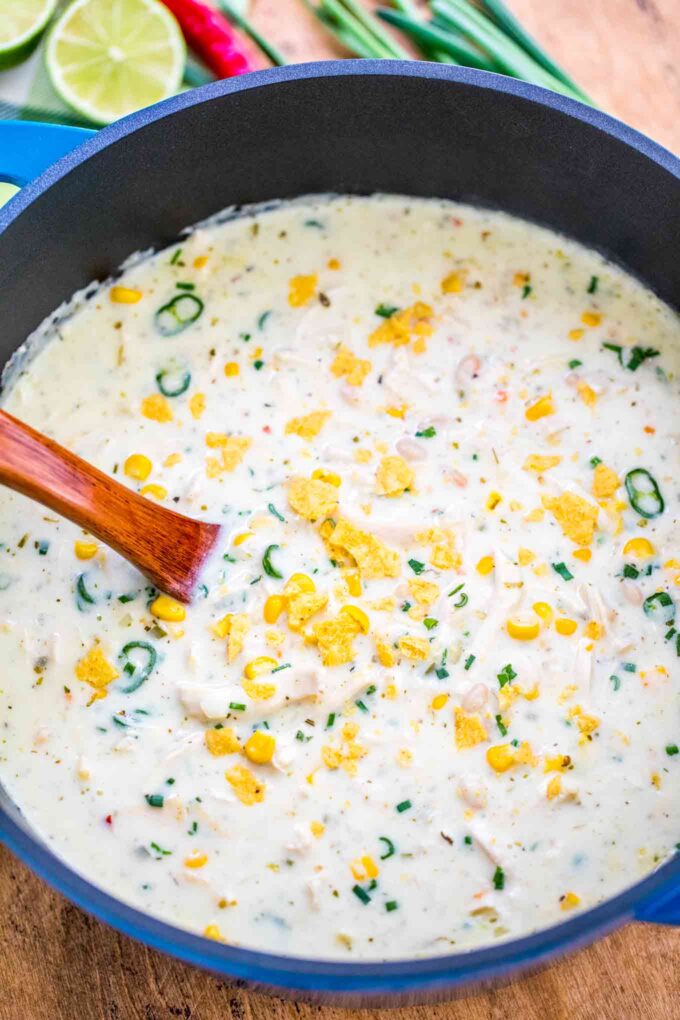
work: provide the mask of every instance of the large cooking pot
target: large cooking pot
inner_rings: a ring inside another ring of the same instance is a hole
[[[606,115],[548,91],[501,76],[435,64],[382,61],[350,61],[312,64],[255,73],[191,91],[131,116],[95,134],[80,129],[0,121],[0,178],[24,186],[0,213],[0,359],[3,364],[48,313],[94,278],[106,278],[133,251],[173,243],[181,229],[227,206],[322,192],[387,192],[452,199],[503,210],[559,231],[601,252],[633,273],[671,304],[680,305],[680,161],[648,139]],[[680,924],[680,854],[615,898],[536,934],[480,949],[427,959],[386,963],[328,962],[277,956],[213,942],[143,914],[90,884],[50,852],[0,787],[0,839],[30,867],[75,903],[122,931],[172,955],[258,987],[351,1004],[395,1004],[450,996],[464,985],[503,977],[546,961],[631,919]]]

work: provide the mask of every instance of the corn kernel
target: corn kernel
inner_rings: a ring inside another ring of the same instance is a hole
[[[604,633],[604,629],[602,625],[595,621],[589,621],[586,625],[584,629],[585,636],[591,640],[595,641],[600,639]]]
[[[252,536],[252,532],[243,532],[245,533],[240,533],[234,537],[233,542],[233,546],[239,546],[247,541]]]
[[[240,371],[238,363],[233,361],[231,362],[227,362],[224,367],[224,372],[225,376],[230,377],[234,377],[238,375]]]
[[[628,540],[623,549],[623,554],[627,556],[633,556],[637,559],[647,559],[654,555],[655,551],[654,547],[650,541],[645,538],[639,537]]]
[[[290,578],[285,587],[290,590],[296,590],[299,592],[316,592],[316,587],[314,581],[307,575],[300,573],[295,573]]]
[[[275,736],[257,729],[248,739],[244,747],[244,752],[247,758],[253,763],[262,765],[271,762],[275,751],[276,745]]]
[[[194,268],[201,269],[207,264],[209,256],[207,255],[200,255],[195,258],[193,262]]]
[[[98,545],[94,542],[89,542],[81,540],[77,540],[74,544],[74,551],[77,558],[81,560],[88,560],[93,558],[96,554],[98,550]]]
[[[351,863],[350,868],[354,877],[358,882],[366,879],[376,879],[379,874],[379,869],[372,857],[369,855],[365,855]]]
[[[143,454],[132,454],[126,460],[124,466],[124,473],[131,478],[140,481],[145,481],[151,472],[153,466],[151,460]]]
[[[183,863],[185,867],[192,869],[197,869],[202,867],[208,862],[208,856],[204,853],[195,850],[190,856],[184,859]]]
[[[244,674],[247,679],[252,680],[263,674],[268,673],[277,666],[277,661],[271,657],[265,656],[261,656],[256,658],[246,665],[244,669]]]
[[[432,700],[430,707],[435,711],[439,711],[446,706],[449,699],[449,694],[443,693],[435,696]]]
[[[505,772],[515,764],[515,748],[510,744],[503,744],[490,747],[486,753],[486,758],[489,765],[497,772]]]
[[[570,636],[577,630],[577,622],[568,618],[558,618],[555,622],[555,628],[558,633],[563,636]]]
[[[111,301],[115,303],[134,304],[138,302],[142,297],[142,292],[138,290],[121,286],[115,286],[111,288],[110,295]]]
[[[547,783],[546,796],[549,801],[557,797],[561,793],[562,785],[561,777],[559,775],[554,777]]]
[[[151,483],[142,487],[140,491],[140,495],[146,497],[151,497],[159,501],[163,501],[167,497],[168,493],[166,488],[158,484]]]
[[[569,339],[573,341],[577,341],[581,340],[584,334],[584,330],[580,328],[574,328],[569,331],[568,334]]]
[[[545,624],[549,625],[552,621],[554,615],[551,606],[544,602],[538,602],[533,604],[532,609],[541,619]]]
[[[506,624],[506,628],[508,635],[516,640],[526,641],[535,639],[539,635],[540,629],[540,622],[532,617],[526,616],[517,616],[509,618]]]
[[[186,617],[186,608],[180,603],[166,595],[159,595],[150,606],[151,614],[158,619],[168,622],[182,622]]]
[[[465,278],[464,273],[453,271],[441,280],[441,289],[443,294],[459,293],[463,290],[465,283]]]
[[[494,568],[494,560],[492,556],[485,556],[480,559],[476,567],[477,572],[483,575],[488,575]]]
[[[315,838],[320,838],[324,834],[325,830],[325,825],[318,821],[311,821],[310,824],[310,830]]]
[[[502,498],[501,494],[493,490],[489,495],[486,502],[486,509],[492,511],[502,502]]]
[[[283,596],[277,595],[270,595],[267,599],[264,605],[263,612],[263,616],[266,623],[271,624],[275,624],[286,607],[286,600]]]
[[[584,311],[581,316],[581,322],[585,325],[592,328],[600,325],[602,318],[602,314],[590,311]]]
[[[536,401],[525,410],[525,418],[530,421],[535,421],[555,413],[555,406],[551,395],[545,395]]]
[[[355,572],[350,572],[345,575],[345,582],[350,595],[357,597],[361,596],[362,592],[362,588],[359,574]]]
[[[215,941],[223,941],[222,936],[220,930],[218,926],[214,924],[210,924],[205,927],[203,934],[205,937]]]
[[[368,633],[370,628],[370,621],[366,613],[358,607],[350,605],[346,605],[339,611],[348,615],[357,623],[364,634]]]
[[[592,551],[587,548],[582,548],[574,551],[573,555],[577,559],[583,562],[587,562],[591,559],[592,555]]]
[[[322,481],[335,487],[340,487],[342,483],[341,477],[337,474],[333,472],[327,471],[324,469],[315,469],[312,473],[311,477],[313,479]]]
[[[206,747],[210,754],[216,757],[236,753],[242,750],[241,744],[233,728],[229,727],[207,729],[204,735],[204,742]]]
[[[561,910],[566,911],[574,908],[580,904],[580,897],[573,892],[569,892],[560,897]]]

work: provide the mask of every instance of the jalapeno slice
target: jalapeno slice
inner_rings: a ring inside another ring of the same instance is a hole
[[[676,609],[674,601],[668,593],[662,591],[653,594],[645,599],[643,603],[643,609],[646,615],[656,622],[667,626],[674,621]]]
[[[172,367],[160,371],[156,376],[156,382],[159,390],[163,396],[171,398],[179,396],[186,392],[190,385],[191,381],[191,372]]]
[[[155,323],[159,333],[165,337],[177,335],[198,319],[203,312],[204,304],[200,298],[191,293],[181,293],[172,298],[169,302],[159,308],[155,314]]]
[[[283,576],[274,566],[271,561],[271,556],[274,551],[280,548],[278,544],[273,544],[268,546],[264,553],[262,563],[265,573],[269,576],[273,578],[281,579]]]
[[[643,468],[635,468],[627,473],[625,477],[625,486],[631,506],[635,511],[643,517],[649,519],[659,516],[665,510],[665,503],[659,488],[658,484],[650,472]]]
[[[122,649],[119,656],[119,660],[124,663],[123,672],[131,678],[131,683],[122,688],[122,693],[129,694],[137,690],[148,678],[157,663],[157,653],[155,649],[150,643],[143,641],[130,641]],[[130,657],[130,653],[135,651],[145,653],[146,658],[144,662],[140,664],[135,663]]]

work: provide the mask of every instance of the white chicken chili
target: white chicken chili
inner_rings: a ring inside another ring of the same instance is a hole
[[[91,881],[149,913],[227,943],[293,955],[350,959],[406,958],[450,952],[536,930],[610,897],[665,861],[680,840],[678,670],[680,661],[678,411],[680,327],[672,312],[636,281],[573,242],[504,215],[445,202],[386,197],[313,198],[227,217],[196,229],[176,247],[138,260],[47,329],[48,339],[11,374],[3,406],[147,497],[223,526],[222,543],[187,609],[151,588],[135,570],[88,535],[18,495],[0,491],[0,779],[29,822],[55,852]]]

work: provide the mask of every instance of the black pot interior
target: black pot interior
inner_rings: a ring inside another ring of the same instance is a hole
[[[150,122],[95,154],[38,197],[0,237],[0,357],[4,361],[49,312],[92,279],[106,277],[133,251],[170,243],[183,228],[229,205],[324,192],[370,193],[377,191],[450,198],[500,209],[553,228],[605,253],[649,284],[664,300],[680,304],[680,182],[667,170],[610,134],[574,117],[521,97],[470,84],[427,77],[356,73],[301,78],[216,96]]]

